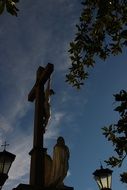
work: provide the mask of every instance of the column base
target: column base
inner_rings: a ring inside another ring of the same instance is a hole
[[[12,189],[13,190],[75,190],[73,189],[75,188],[66,186],[58,187],[47,187],[43,188],[43,187],[34,186],[26,184],[19,184],[17,187]]]

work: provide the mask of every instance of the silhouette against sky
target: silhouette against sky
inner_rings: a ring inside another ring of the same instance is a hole
[[[45,66],[49,63],[54,63],[54,72],[51,80],[51,84],[55,94],[51,98],[51,119],[47,130],[45,134],[45,147],[48,148],[48,152],[51,156],[58,136],[63,136],[70,151],[69,168],[68,176],[65,181],[65,185],[72,186],[77,190],[99,190],[93,178],[92,174],[96,169],[100,167],[100,161],[102,162],[112,154],[113,150],[112,146],[107,141],[102,134],[101,128],[115,122],[120,117],[112,110],[115,106],[113,103],[113,95],[122,89],[126,89],[127,81],[126,70],[127,72],[126,55],[126,50],[122,54],[116,57],[112,57],[104,62],[97,61],[95,68],[91,69],[89,78],[79,92],[70,86],[65,81],[65,75],[68,71],[70,61],[68,51],[70,42],[74,37],[76,30],[75,26],[78,21],[81,9],[81,1],[77,0],[55,0],[33,1],[34,0],[20,1],[18,7],[20,10],[17,17],[12,16],[5,12],[0,18],[1,27],[0,30],[0,56],[1,54],[0,65],[0,145],[6,140],[10,145],[7,150],[17,155],[9,174],[9,178],[3,188],[3,190],[9,190],[15,187],[20,183],[28,183],[29,179],[30,163],[30,158],[29,153],[32,147],[33,140],[34,112],[34,105],[27,101],[28,94],[36,79],[35,72],[39,66]],[[113,173],[113,178],[112,189],[118,190],[127,187],[119,182],[119,176],[120,170],[116,169]],[[126,171],[126,164],[122,169]]]

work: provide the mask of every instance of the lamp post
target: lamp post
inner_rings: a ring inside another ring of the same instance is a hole
[[[8,177],[8,173],[12,164],[15,159],[16,156],[13,154],[5,150],[6,145],[7,147],[6,141],[4,145],[1,146],[4,146],[4,150],[1,152],[0,153],[0,189],[2,189],[2,187],[7,179]]]
[[[111,190],[111,185],[112,177],[112,173],[113,171],[107,168],[105,170],[101,165],[101,168],[96,170],[93,174],[94,176],[94,178],[98,185],[99,189],[100,190]]]

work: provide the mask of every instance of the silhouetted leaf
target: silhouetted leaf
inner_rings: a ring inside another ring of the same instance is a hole
[[[121,37],[127,39],[127,30],[123,30],[120,35]]]
[[[70,43],[70,47],[69,51],[71,59],[72,70],[75,65],[78,64],[79,59],[78,61],[77,57],[80,57],[80,62],[83,66],[84,74],[89,72],[89,70],[86,72],[86,68],[90,69],[89,68],[90,66],[94,67],[95,65],[95,58],[99,58],[103,60],[106,60],[109,56],[113,55],[117,55],[121,53],[125,45],[126,47],[127,45],[127,2],[125,1],[120,1],[116,0],[112,1],[102,0],[101,1],[91,0],[87,1],[83,0],[82,5],[83,6],[79,22],[76,26],[77,30],[74,40]],[[82,79],[85,80],[86,78],[83,79],[79,71],[75,76],[75,72],[72,74],[76,80],[76,84],[81,83],[82,85]],[[68,80],[68,82],[74,86],[72,82]],[[78,72],[78,67],[77,70]]]
[[[119,176],[122,178],[120,179],[123,183],[127,183],[127,172],[125,172]]]
[[[5,1],[0,0],[0,14],[2,14],[4,10],[5,6]]]
[[[17,12],[20,10],[16,7],[16,3],[20,1],[18,0],[0,0],[0,14],[2,14],[4,10],[4,9],[6,5],[6,8],[7,12],[11,14],[12,15],[17,16]]]
[[[118,111],[120,116],[120,118],[116,124],[113,124],[107,127],[103,127],[102,130],[103,130],[103,134],[107,139],[107,140],[111,142],[114,148],[114,150],[117,155],[115,156],[110,157],[109,159],[104,162],[108,163],[106,164],[111,166],[113,167],[117,167],[115,166],[121,167],[122,164],[125,159],[126,159],[127,155],[127,93],[125,90],[121,90],[120,92],[114,95],[115,99],[118,104],[118,105],[115,109],[115,111]],[[125,183],[127,183],[127,173],[123,173],[122,175],[121,173],[121,181]]]

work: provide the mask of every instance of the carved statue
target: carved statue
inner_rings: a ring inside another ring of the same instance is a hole
[[[45,182],[45,187],[48,187],[50,184],[51,175],[52,165],[52,158],[48,155],[46,149],[45,152],[45,158],[44,156],[45,162],[45,179],[44,184]]]
[[[56,187],[63,186],[64,186],[63,181],[67,174],[67,173],[69,166],[68,162],[69,158],[69,149],[65,144],[64,138],[63,137],[59,137],[57,140],[57,144],[54,146],[53,157],[52,165],[51,180],[51,184]]]
[[[50,106],[50,96],[54,94],[54,92],[51,88],[50,90],[50,80],[49,78],[47,85],[47,86],[45,90],[45,95],[44,108],[45,114],[44,112],[45,118],[44,117],[45,126],[46,127],[50,118],[51,113]]]

